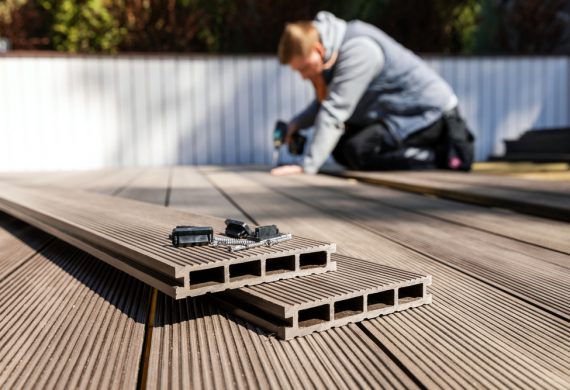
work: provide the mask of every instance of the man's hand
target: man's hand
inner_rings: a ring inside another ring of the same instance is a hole
[[[295,175],[304,173],[304,171],[302,167],[298,165],[285,165],[283,166],[277,167],[272,169],[271,171],[271,175],[278,176]]]
[[[288,145],[289,145],[292,139],[292,137],[299,129],[299,128],[296,123],[292,122],[290,122],[287,129],[287,133],[285,137],[285,144]]]

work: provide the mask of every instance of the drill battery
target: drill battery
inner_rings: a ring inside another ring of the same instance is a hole
[[[302,135],[297,130],[292,136],[291,141],[288,146],[288,150],[290,154],[298,156],[303,154],[306,142],[306,137]],[[283,121],[277,121],[274,130],[273,134],[273,138],[274,148],[278,149],[285,143],[285,139],[287,132],[288,124]]]

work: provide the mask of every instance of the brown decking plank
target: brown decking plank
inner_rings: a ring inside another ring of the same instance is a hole
[[[216,232],[224,231],[225,227],[223,220],[184,212],[125,199],[78,191],[52,188],[29,188],[4,186],[0,191],[0,208],[78,247],[120,269],[133,275],[174,297],[181,298],[285,278],[335,270],[335,264],[330,261],[330,253],[334,251],[334,244],[320,242],[296,236],[291,240],[272,247],[260,247],[243,252],[231,253],[224,248],[204,247],[174,248],[168,241],[168,235],[173,227],[180,224],[191,224],[201,226],[213,226]],[[231,265],[257,261],[261,267],[261,274],[242,279],[231,277]],[[120,195],[136,194],[135,188],[151,189],[141,192],[141,197],[149,202],[158,201],[158,194],[167,195],[159,187],[137,187],[138,181],[151,179],[141,177]],[[295,268],[277,273],[265,273],[265,267],[278,259],[292,256],[295,260]],[[325,257],[323,263],[303,270],[300,263],[304,255],[321,252]],[[221,277],[208,283],[193,282],[192,272],[219,272]]]
[[[570,164],[564,162],[554,163],[544,163],[522,162],[475,162],[472,167],[472,171],[479,174],[511,175],[538,173],[557,173],[570,171]]]
[[[175,301],[160,293],[152,341],[147,388],[209,388],[222,386],[240,388],[311,388],[318,387],[339,388],[356,387],[391,388],[416,388],[414,382],[372,341],[360,329],[353,325],[286,342],[275,338],[259,329],[219,309],[201,297]],[[211,198],[201,197],[199,207],[207,213],[215,214],[220,204],[220,197],[213,194]],[[170,195],[176,198],[179,184],[187,195],[194,182],[174,182]],[[197,205],[194,197],[185,197],[192,207]],[[207,190],[210,194],[215,189],[211,187]],[[240,212],[235,208],[232,215]]]
[[[272,181],[275,189],[322,210],[330,210],[336,215],[346,218],[383,236],[478,278],[564,318],[570,319],[570,256],[491,234],[415,213],[411,211],[394,208],[374,201],[359,199],[352,201],[349,195],[322,187],[317,188],[313,185],[319,178],[299,177]],[[265,178],[265,175],[252,173],[253,177]]]
[[[52,183],[65,183],[66,180],[75,178],[79,175],[84,174],[89,174],[89,171],[84,172],[72,171],[49,171],[45,172],[41,171],[36,171],[34,172],[17,172],[4,174],[0,180],[9,183],[14,184],[37,185],[49,185]]]
[[[114,195],[122,190],[139,177],[144,170],[143,168],[125,168],[123,169],[118,169],[107,171],[105,171],[105,174],[91,181],[77,185],[75,188],[86,191],[109,195]]]
[[[172,189],[169,200],[169,207],[186,210],[196,214],[203,214],[225,219],[230,218],[241,220],[248,219],[233,206],[227,198],[226,198],[207,181],[206,177],[193,167],[176,167],[172,169],[171,186]],[[210,207],[213,203],[217,207]]]
[[[472,205],[444,199],[419,195],[364,183],[357,185],[354,181],[322,175],[312,178],[299,177],[300,187],[307,188],[307,184],[324,189],[337,190],[357,199],[366,199],[398,208],[403,208],[420,214],[424,214],[458,224],[550,249],[570,254],[570,227],[568,223],[516,213],[510,211]],[[565,262],[558,265],[569,265]]]
[[[503,208],[538,216],[565,221],[570,221],[570,198],[567,184],[559,182],[526,181],[522,179],[507,178],[505,177],[497,178],[487,175],[469,180],[474,174],[451,173],[403,172],[391,173],[344,171],[325,171],[325,173],[347,178],[352,178],[373,184],[377,184],[401,190],[434,195],[464,202]]]
[[[90,386],[102,388],[132,389],[136,387],[150,288],[132,278],[58,240],[44,249],[6,278],[0,286],[0,335],[0,388],[53,388],[74,387],[84,388]]]
[[[280,281],[232,290],[214,295],[215,301],[231,312],[271,332],[275,332],[281,339],[289,339],[380,316],[402,311],[431,303],[431,295],[427,291],[427,286],[431,284],[431,277],[417,274],[363,260],[337,255],[332,255],[338,266],[337,271],[319,275],[311,275],[306,277]]]
[[[20,221],[6,214],[0,212],[0,282],[8,275],[18,268],[25,262],[29,260],[36,252],[53,240],[51,236]]]
[[[434,301],[433,305],[364,322],[363,327],[377,337],[387,350],[428,387],[494,386],[498,383],[513,387],[541,387],[564,388],[570,384],[570,351],[563,347],[570,342],[570,327],[568,322],[465,274],[405,248],[351,222],[350,218],[336,216],[337,207],[325,212],[274,192],[266,186],[273,186],[284,178],[215,173],[207,173],[211,180],[231,194],[233,199],[260,223],[276,223],[286,229],[294,226],[294,231],[337,241],[339,253],[375,261],[414,272],[423,272],[433,275],[432,293]],[[311,201],[318,204],[321,200],[317,197]],[[346,202],[353,200],[345,195]],[[386,336],[378,337],[383,332]]]
[[[459,183],[475,186],[475,188],[490,189],[497,188],[512,191],[513,198],[517,199],[517,194],[542,195],[548,200],[567,199],[570,192],[570,183],[564,182],[540,181],[530,181],[514,177],[499,177],[475,173],[468,173],[468,174],[449,171],[411,171],[413,172],[402,172],[411,177],[423,178],[440,182]]]
[[[149,168],[144,170],[144,174],[140,174],[130,181],[128,185],[121,189],[116,195],[118,195],[122,198],[134,199],[143,202],[164,206],[167,199],[171,178],[171,174],[172,168],[168,167],[163,168]]]
[[[528,180],[555,181],[563,181],[570,182],[570,171],[566,171],[564,172],[544,172],[522,173],[514,173],[508,176],[510,176]]]
[[[24,263],[19,263],[0,285],[3,291],[0,300],[3,323],[6,327],[6,332],[2,331],[2,357],[0,365],[0,387],[7,388],[84,388],[91,387],[100,388],[135,389],[137,385],[150,288],[132,278],[61,242],[50,237],[54,241]],[[24,224],[25,237],[19,230],[9,230],[17,237],[16,252],[26,253],[35,248],[37,238],[48,235]],[[10,264],[26,257],[8,256],[6,252],[0,251],[1,270],[5,269],[6,261]],[[114,185],[119,188],[126,183],[116,177]],[[3,224],[12,218],[4,214],[0,215]],[[63,181],[52,185],[66,185],[71,183]],[[33,327],[38,320],[41,326]]]
[[[376,345],[371,343],[363,333],[353,325],[288,341],[281,341],[255,327],[224,312],[200,297],[176,301],[160,293],[157,309],[157,318],[154,329],[147,388],[216,388],[223,387],[250,388],[306,388],[323,387],[332,388],[363,387],[386,388],[415,388],[414,384]]]

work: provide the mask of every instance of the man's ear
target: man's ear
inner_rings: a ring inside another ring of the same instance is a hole
[[[321,42],[320,41],[316,41],[318,42],[315,42],[314,47],[316,49],[320,56],[323,60],[324,62],[325,54],[325,49]]]

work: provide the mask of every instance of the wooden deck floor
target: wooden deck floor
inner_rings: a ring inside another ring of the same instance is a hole
[[[260,224],[275,223],[284,231],[324,241],[336,242],[339,253],[433,276],[433,304],[284,342],[218,308],[204,297],[176,301],[93,258],[6,215],[0,215],[0,387],[223,388],[551,388],[570,389],[570,225],[566,222],[489,207],[442,199],[329,176],[306,176],[273,178],[259,168],[179,167],[29,175],[0,175],[0,181],[80,189],[114,195],[225,218],[229,216]],[[566,212],[570,197],[565,183],[540,181],[526,182],[519,178],[511,185],[497,175],[486,181],[475,175],[467,179],[445,175],[418,178],[418,182],[457,190],[463,187],[503,198],[526,191],[541,195],[540,204]],[[532,194],[523,198],[530,203]]]

